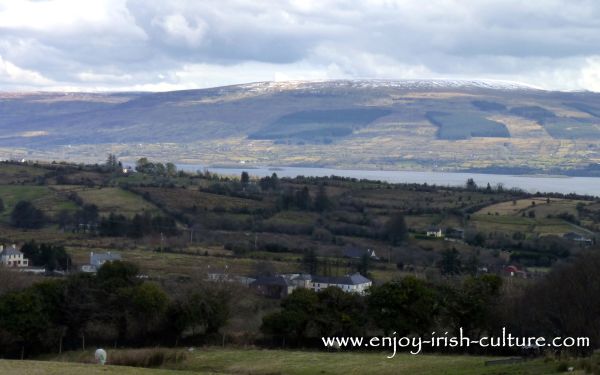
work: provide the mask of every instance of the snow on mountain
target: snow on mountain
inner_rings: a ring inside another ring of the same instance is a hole
[[[347,88],[394,88],[406,90],[451,89],[485,89],[508,90],[542,90],[533,86],[516,82],[496,80],[468,80],[446,79],[409,79],[403,80],[361,79],[359,80],[318,80],[276,81],[258,82],[238,85],[234,86],[239,89],[247,90],[254,93],[277,92],[292,90],[314,90],[330,88],[338,88],[342,89]]]

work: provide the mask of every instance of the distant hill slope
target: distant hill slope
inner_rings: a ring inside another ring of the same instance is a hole
[[[116,93],[99,94],[77,93],[0,93],[0,158],[61,158],[101,160],[106,152],[115,152],[127,161],[144,156],[207,164],[234,164],[242,161],[252,164],[322,165],[344,167],[348,164],[368,168],[450,168],[527,167],[541,169],[582,167],[600,161],[600,94],[579,92],[551,92],[511,83],[479,81],[410,80],[402,81],[362,80],[340,80],[334,81],[266,82],[205,89],[155,93]]]

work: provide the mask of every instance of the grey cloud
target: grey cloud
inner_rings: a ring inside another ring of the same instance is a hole
[[[600,51],[600,3],[589,0],[533,0],[526,2],[514,0],[434,0],[426,2],[415,0],[394,1],[372,0],[353,2],[339,0],[257,1],[227,0],[201,1],[172,1],[110,0],[94,2],[95,9],[78,8],[76,16],[69,18],[70,12],[60,12],[61,8],[70,6],[62,0],[43,2],[27,2],[24,11],[9,1],[0,1],[0,57],[23,71],[10,79],[10,87],[50,89],[64,87],[87,89],[126,89],[134,87],[188,88],[220,83],[209,75],[230,76],[224,83],[231,83],[231,76],[238,74],[246,80],[274,79],[277,75],[292,78],[323,76],[333,78],[393,78],[444,77],[517,79],[539,84],[549,88],[566,89],[580,88],[595,89],[600,83],[593,81]],[[35,12],[53,11],[52,20],[46,21]],[[3,14],[13,15],[8,20]]]

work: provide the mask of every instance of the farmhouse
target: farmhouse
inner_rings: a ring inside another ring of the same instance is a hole
[[[443,232],[441,228],[432,226],[427,229],[426,234],[427,237],[432,237],[439,238],[443,237]]]
[[[121,255],[117,253],[110,253],[112,252],[94,254],[96,253],[90,251],[90,263],[81,267],[82,272],[96,272],[103,264],[107,262],[120,261],[121,259]]]
[[[28,259],[24,257],[23,253],[17,249],[15,243],[14,245],[4,248],[4,246],[0,246],[0,262],[3,266],[8,267],[28,267],[29,263]]]
[[[266,277],[261,277],[250,283],[250,287],[254,289],[263,295],[274,298],[283,298],[292,293],[295,289],[300,288],[311,289],[318,292],[329,287],[336,287],[347,293],[353,293],[364,294],[367,289],[372,285],[372,281],[358,273],[341,277],[315,276],[308,274],[288,274]]]
[[[353,293],[364,294],[367,289],[372,285],[372,281],[363,276],[359,273],[354,273],[354,274],[341,277],[313,276],[312,281],[312,289],[317,292],[329,287],[337,287],[346,292]]]

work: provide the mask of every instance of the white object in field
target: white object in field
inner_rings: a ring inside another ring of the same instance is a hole
[[[104,365],[107,359],[107,355],[106,351],[100,348],[95,351],[95,359],[98,364],[103,365]]]

